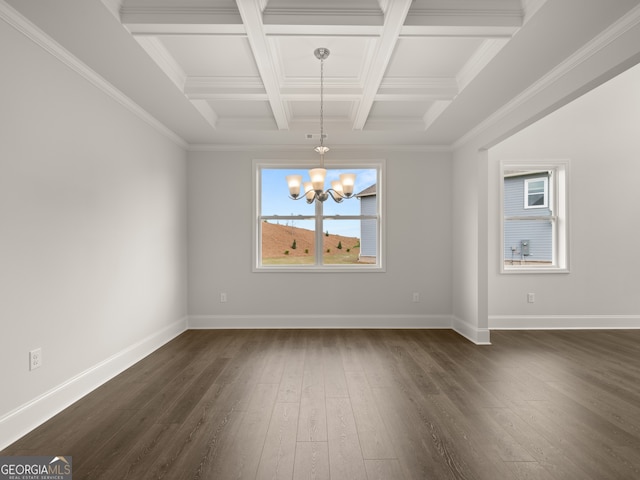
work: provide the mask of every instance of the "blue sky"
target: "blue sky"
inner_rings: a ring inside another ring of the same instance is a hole
[[[305,200],[293,200],[289,198],[289,192],[285,177],[291,174],[298,174],[303,176],[303,182],[309,180],[308,169],[262,169],[262,194],[261,205],[262,215],[315,215],[314,204],[308,205]],[[339,180],[340,173],[353,173],[357,174],[354,191],[355,194],[376,183],[376,169],[370,168],[368,169],[327,169],[327,176],[325,182],[325,189],[329,187],[332,180]],[[324,215],[360,215],[360,201],[354,198],[346,200],[339,204],[330,199],[323,203]],[[360,221],[331,221],[328,230],[332,233],[349,236],[360,237]],[[298,221],[300,228],[307,228],[302,221]],[[283,224],[287,222],[283,220]]]

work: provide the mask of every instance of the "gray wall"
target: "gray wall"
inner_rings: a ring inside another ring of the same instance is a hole
[[[283,160],[315,158],[306,149],[299,152],[190,152],[188,164],[189,252],[189,314],[196,316],[207,316],[217,319],[249,318],[253,325],[270,325],[271,320],[289,316],[296,326],[304,327],[307,316],[320,316],[320,321],[334,319],[345,326],[357,317],[357,323],[365,326],[374,315],[407,315],[421,317],[428,315],[451,315],[450,263],[451,259],[450,158],[448,153],[429,152],[365,151],[341,151],[337,145],[332,151],[332,161],[353,158],[374,159],[386,158],[386,236],[383,247],[387,255],[386,272],[322,273],[288,273],[252,272],[251,258],[252,244],[252,160],[270,158]],[[418,303],[412,302],[412,292],[419,292],[422,300]],[[228,293],[228,302],[220,303],[220,292]]]
[[[3,63],[0,78],[0,331],[0,374],[4,393],[0,398],[0,447],[111,376],[135,357],[137,346],[157,348],[157,342],[146,343],[186,318],[186,153],[116,101],[29,39],[0,20],[0,57]],[[28,371],[28,351],[41,347],[43,362],[41,369]]]
[[[455,143],[453,153],[453,249],[452,280],[454,329],[477,341],[489,342],[489,302],[492,302],[492,325],[496,324],[497,306],[511,301],[507,308],[499,307],[507,319],[519,314],[525,327],[531,324],[527,315],[537,315],[541,306],[538,302],[526,305],[526,294],[533,291],[539,296],[540,288],[530,290],[528,282],[533,280],[534,288],[548,278],[549,274],[517,276],[505,293],[493,280],[498,271],[500,255],[499,225],[496,216],[490,218],[490,212],[499,212],[499,203],[495,203],[498,190],[496,164],[492,163],[490,168],[487,150],[511,135],[640,61],[639,44],[640,26],[631,24],[616,25],[613,36],[607,31],[594,42],[574,36],[577,52],[563,52],[574,56],[547,75],[547,71],[540,71],[541,79]],[[623,304],[614,301],[622,296],[605,287],[605,295],[598,294],[589,298],[590,289],[560,300],[563,305],[562,309],[549,308],[548,311],[567,312],[577,321],[564,323],[575,326],[586,319],[585,326],[640,325],[638,313],[622,313],[616,318],[616,312],[637,312],[629,302],[628,285],[637,285],[637,280],[630,282],[630,271],[623,267],[621,276],[611,264],[586,262],[583,266],[586,270],[596,269],[596,276],[613,278],[612,283],[624,286]],[[525,36],[516,35],[499,54],[510,60],[504,63],[513,66],[530,66],[521,56],[515,46],[527,41]],[[579,8],[579,0],[568,2],[549,2],[536,14],[554,18],[556,9]],[[584,139],[549,129],[544,133],[560,145],[570,142],[583,143]],[[614,142],[608,142],[606,148],[612,151],[598,151],[600,169],[610,165],[611,154],[618,149]],[[561,125],[569,133],[598,113],[589,112],[583,116]],[[558,294],[555,287],[563,275],[556,275],[542,291],[552,299]],[[553,49],[553,39],[541,31],[536,38],[548,39],[546,51],[563,54]],[[501,70],[493,69],[496,75],[513,76],[515,71],[512,67]],[[590,319],[584,316],[591,305],[603,301]],[[609,177],[613,171],[599,172],[591,171],[595,178]],[[605,233],[612,220],[610,213],[598,235]],[[558,325],[554,322],[535,322],[540,329]],[[624,157],[615,167],[626,168],[630,160]],[[625,123],[619,132],[626,132],[637,123]],[[605,319],[599,314],[605,310],[611,312]],[[549,155],[559,155],[563,150],[555,149]],[[627,134],[626,144],[637,132]],[[573,181],[579,181],[579,173],[574,172]],[[531,23],[528,28],[534,33],[537,27]],[[626,97],[627,105],[634,105],[634,101]],[[618,197],[625,192],[617,190],[613,196]],[[600,134],[584,143],[595,142]],[[535,145],[529,142],[528,147],[534,149]],[[610,127],[604,124],[604,130],[609,131]],[[588,298],[587,306],[581,298]],[[580,282],[589,282],[583,276]],[[571,235],[575,242],[576,231]],[[554,56],[544,56],[550,61]],[[510,281],[503,275],[503,282]]]
[[[636,66],[510,138],[490,151],[489,174],[490,207],[489,244],[493,247],[499,240],[499,199],[497,194],[499,183],[499,161],[514,159],[549,159],[568,158],[571,162],[569,179],[570,249],[570,274],[532,274],[502,275],[498,273],[498,248],[489,247],[489,312],[492,325],[498,327],[548,328],[555,326],[640,326],[640,320],[640,257],[634,254],[640,233],[640,203],[636,192],[640,173],[640,145],[637,141],[640,122],[640,66]],[[527,303],[526,294],[536,293],[536,303]]]

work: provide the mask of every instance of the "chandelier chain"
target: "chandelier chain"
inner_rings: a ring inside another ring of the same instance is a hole
[[[290,193],[289,199],[298,200],[304,198],[310,204],[316,201],[320,204],[325,201],[330,197],[337,203],[341,203],[345,199],[356,198],[353,191],[355,182],[356,174],[350,173],[341,173],[339,182],[336,180],[331,182],[331,188],[325,190],[324,187],[326,172],[324,165],[324,154],[330,149],[324,145],[324,60],[329,56],[330,52],[328,48],[318,48],[314,51],[314,55],[321,61],[320,68],[320,144],[313,149],[320,154],[320,168],[316,168],[309,170],[309,175],[312,181],[302,183],[302,175],[294,174],[286,177]],[[302,196],[300,194],[302,184],[304,187],[304,192]]]
[[[321,58],[320,79],[321,86],[320,91],[320,144],[321,148],[323,147],[324,135],[324,58]],[[324,167],[324,156],[325,155],[321,154],[322,167]]]

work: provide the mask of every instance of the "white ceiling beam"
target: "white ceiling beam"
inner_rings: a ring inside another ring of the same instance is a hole
[[[259,77],[223,77],[201,76],[191,76],[187,78],[184,89],[185,95],[190,99],[210,99],[233,100],[249,100],[268,101],[268,97],[263,84]]]
[[[378,41],[377,47],[365,78],[362,100],[357,111],[353,127],[354,130],[362,130],[367,120],[380,85],[382,81],[405,20],[412,2],[412,0],[390,0],[387,7],[382,33]]]
[[[471,37],[492,38],[510,38],[522,27],[525,15],[521,0],[455,0],[415,0],[412,4],[400,35],[405,36]],[[545,0],[534,0],[537,2]]]
[[[279,130],[288,130],[288,121],[285,109],[280,94],[280,88],[274,63],[271,54],[268,42],[263,29],[262,16],[259,0],[236,0],[237,6],[246,29],[247,37],[263,83],[271,108],[276,123]]]
[[[517,11],[512,11],[502,14],[490,13],[480,10],[467,10],[460,12],[438,12],[430,10],[423,11],[419,11],[412,9],[406,20],[406,25],[413,26],[474,27],[484,27],[488,26],[497,27],[521,27],[523,22],[523,13],[521,9]]]
[[[245,31],[239,11],[233,2],[225,5],[191,6],[121,6],[119,16],[122,24],[134,35],[244,35]],[[103,2],[116,2],[120,0],[103,0]]]
[[[298,36],[329,37],[337,36],[346,37],[377,37],[381,35],[382,31],[382,26],[376,25],[336,25],[332,24],[318,25],[307,25],[289,24],[285,25],[280,24],[276,25],[264,25],[264,31],[267,36]]]
[[[108,10],[113,16],[119,20],[120,20],[120,11],[122,6],[123,0],[101,0],[102,2]]]
[[[359,26],[381,26],[384,22],[384,16],[382,12],[379,8],[351,8],[347,5],[343,7],[324,8],[320,5],[312,8],[306,8],[302,5],[284,8],[266,8],[263,15],[264,25],[336,25]]]
[[[147,36],[135,37],[136,40],[161,69],[173,82],[179,89],[180,91],[184,91],[185,84],[187,76],[183,69],[176,61],[164,45],[157,37]]]
[[[192,100],[191,102],[194,106],[211,126],[215,130],[217,127],[218,117],[216,113],[212,108],[209,103],[205,100]]]
[[[409,77],[386,77],[382,81],[375,97],[375,101],[400,100],[436,100],[453,99],[459,92],[458,82],[455,78]]]
[[[498,39],[503,38],[509,39],[521,28],[517,26],[467,25],[452,25],[448,26],[434,25],[404,25],[401,30],[401,37],[454,37],[458,38],[462,37],[473,38],[494,38]]]
[[[384,25],[384,14],[377,0],[334,0],[312,1],[290,0],[262,0],[264,4],[263,13],[263,21],[265,25],[349,25],[353,26],[360,25]]]
[[[521,0],[434,0],[414,0],[405,23],[407,25],[440,26],[522,26],[524,13]]]
[[[123,24],[131,34],[137,36],[187,35],[209,35],[232,36],[245,36],[246,32],[243,24],[171,24],[143,23],[137,24],[133,23]]]
[[[203,99],[268,101],[269,98],[259,78],[235,77],[188,77],[184,85],[184,92],[188,99]],[[451,100],[460,92],[455,78],[435,78],[413,77],[411,78],[388,78],[383,80],[375,97],[375,101],[398,101]],[[280,98],[282,102],[297,101],[307,101],[316,102],[318,98],[317,85],[312,86],[302,83],[281,89]],[[360,87],[341,85],[325,86],[325,92],[324,97],[326,101],[351,101],[360,100],[363,91]]]
[[[242,24],[242,20],[239,12],[235,5],[231,4],[230,5],[188,6],[122,6],[120,10],[120,18],[123,25],[144,24],[170,25],[172,24],[213,25],[228,24],[235,25]]]
[[[480,47],[466,63],[458,73],[456,77],[460,90],[461,91],[469,85],[473,79],[477,76],[508,42],[508,39],[491,39],[489,40],[485,40]]]
[[[424,127],[425,132],[436,120],[447,108],[452,102],[445,100],[435,101],[434,103],[425,114],[423,117]]]
[[[523,24],[526,24],[546,2],[548,0],[522,0],[523,8],[523,13],[524,17]]]
[[[148,36],[135,37],[138,42],[163,71],[173,82],[181,92],[190,99],[192,104],[196,109],[215,131],[218,119],[218,117],[216,113],[204,99],[193,98],[188,95],[187,90],[187,75],[163,44],[157,37]]]

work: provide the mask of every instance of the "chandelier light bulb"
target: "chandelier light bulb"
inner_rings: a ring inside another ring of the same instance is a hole
[[[300,187],[302,183],[302,175],[287,175],[286,179],[291,197],[296,198],[300,195]]]
[[[314,191],[323,191],[325,182],[326,173],[326,169],[322,168],[317,168],[309,170],[309,176],[311,180],[313,187]]]
[[[353,193],[355,184],[356,174],[349,173],[345,173],[340,175],[340,182],[343,188],[345,196],[350,197]]]

